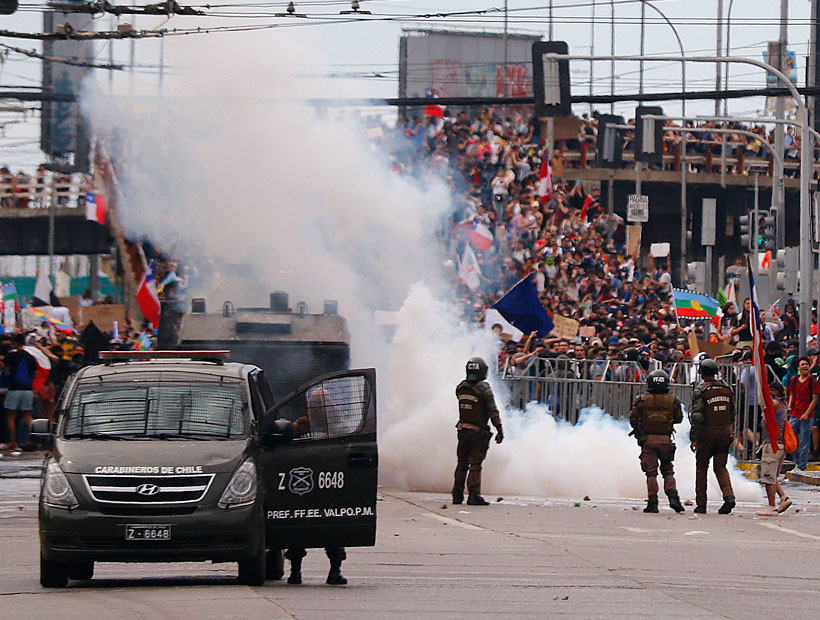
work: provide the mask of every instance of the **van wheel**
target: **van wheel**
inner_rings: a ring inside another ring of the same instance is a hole
[[[279,549],[269,549],[266,554],[265,573],[266,580],[280,580],[284,574],[284,557],[283,550]]]
[[[246,559],[239,560],[238,565],[238,581],[240,584],[254,586],[264,585],[266,570],[266,551],[263,537],[260,537],[260,542],[254,555]]]
[[[81,580],[90,580],[93,578],[94,570],[94,561],[86,561],[88,562],[83,562],[72,564],[68,566],[68,576],[70,579]]]
[[[43,587],[48,588],[61,588],[66,586],[68,582],[68,576],[67,565],[44,558],[41,551],[40,562],[40,582]]]

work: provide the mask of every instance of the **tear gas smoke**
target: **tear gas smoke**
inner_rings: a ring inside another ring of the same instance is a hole
[[[455,461],[456,384],[463,378],[465,360],[477,353],[490,360],[496,355],[496,343],[486,331],[472,332],[460,324],[448,299],[447,280],[434,231],[441,217],[452,212],[447,184],[434,177],[411,180],[390,172],[384,149],[372,149],[362,125],[319,115],[306,106],[271,106],[259,102],[266,97],[292,97],[304,84],[292,82],[273,59],[288,58],[287,75],[294,74],[296,58],[304,62],[306,46],[278,50],[266,39],[264,52],[245,45],[208,55],[209,63],[193,63],[202,70],[168,79],[165,99],[104,98],[90,91],[83,106],[98,131],[113,135],[123,199],[119,214],[129,236],[149,238],[163,250],[186,258],[195,271],[190,294],[207,297],[212,306],[228,298],[248,305],[261,303],[273,289],[287,290],[294,301],[304,299],[313,307],[322,298],[336,298],[350,325],[354,366],[375,365],[380,377],[380,447],[383,483],[396,487],[449,492]],[[508,438],[501,446],[493,445],[484,471],[486,492],[550,495],[643,496],[646,488],[637,461],[637,448],[623,424],[592,410],[575,426],[555,422],[542,407],[531,407],[525,412],[503,412]],[[373,325],[373,310],[401,307],[400,322],[394,341],[388,346]],[[691,494],[694,465],[688,449],[678,452],[677,470],[683,495]],[[760,496],[755,485],[733,476],[739,499]]]
[[[455,317],[447,305],[437,302],[424,286],[415,286],[411,291],[399,315],[399,326],[393,344],[391,371],[395,378],[392,390],[380,412],[382,429],[380,451],[386,485],[410,489],[450,493],[455,465],[455,423],[458,417],[454,388],[463,378],[466,359],[477,354],[492,360],[497,348],[486,332],[472,333],[457,326]],[[524,410],[501,411],[506,437],[501,445],[492,443],[483,471],[483,489],[490,496],[498,493],[543,496],[579,497],[585,495],[600,497],[646,497],[645,479],[638,462],[639,449],[634,439],[628,436],[630,429],[627,420],[616,420],[596,408],[585,409],[577,425],[556,421],[543,405],[533,404]],[[694,455],[689,449],[689,427],[687,419],[678,427],[675,471],[682,498],[694,497]],[[731,467],[733,488],[740,501],[756,501],[762,497],[759,485],[744,478],[737,469]],[[710,472],[709,499],[717,500],[722,497]],[[503,386],[494,385],[498,404],[503,404]]]

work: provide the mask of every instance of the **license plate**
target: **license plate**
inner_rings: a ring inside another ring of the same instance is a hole
[[[126,525],[125,530],[125,540],[147,540],[166,541],[171,539],[171,526],[167,524],[151,524],[147,525],[141,524],[135,525]]]

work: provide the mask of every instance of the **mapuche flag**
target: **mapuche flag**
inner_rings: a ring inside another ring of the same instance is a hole
[[[707,295],[678,289],[673,289],[673,296],[677,318],[698,319],[710,319],[718,328],[720,319],[720,303],[715,299]]]
[[[763,408],[766,427],[770,440],[773,452],[776,453],[778,449],[778,439],[779,431],[774,406],[769,387],[767,370],[764,363],[763,337],[759,306],[753,272],[747,255],[747,262],[751,294],[750,329],[752,336],[753,363],[755,374],[756,403]]]

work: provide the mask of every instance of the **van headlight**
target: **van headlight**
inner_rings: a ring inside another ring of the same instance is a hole
[[[255,464],[250,460],[246,460],[235,472],[225,489],[217,505],[223,508],[231,508],[251,504],[256,500],[257,492],[257,477]]]
[[[67,478],[54,460],[51,460],[47,466],[44,478],[43,487],[43,497],[44,501],[47,505],[60,507],[69,509],[76,508],[79,504]]]

